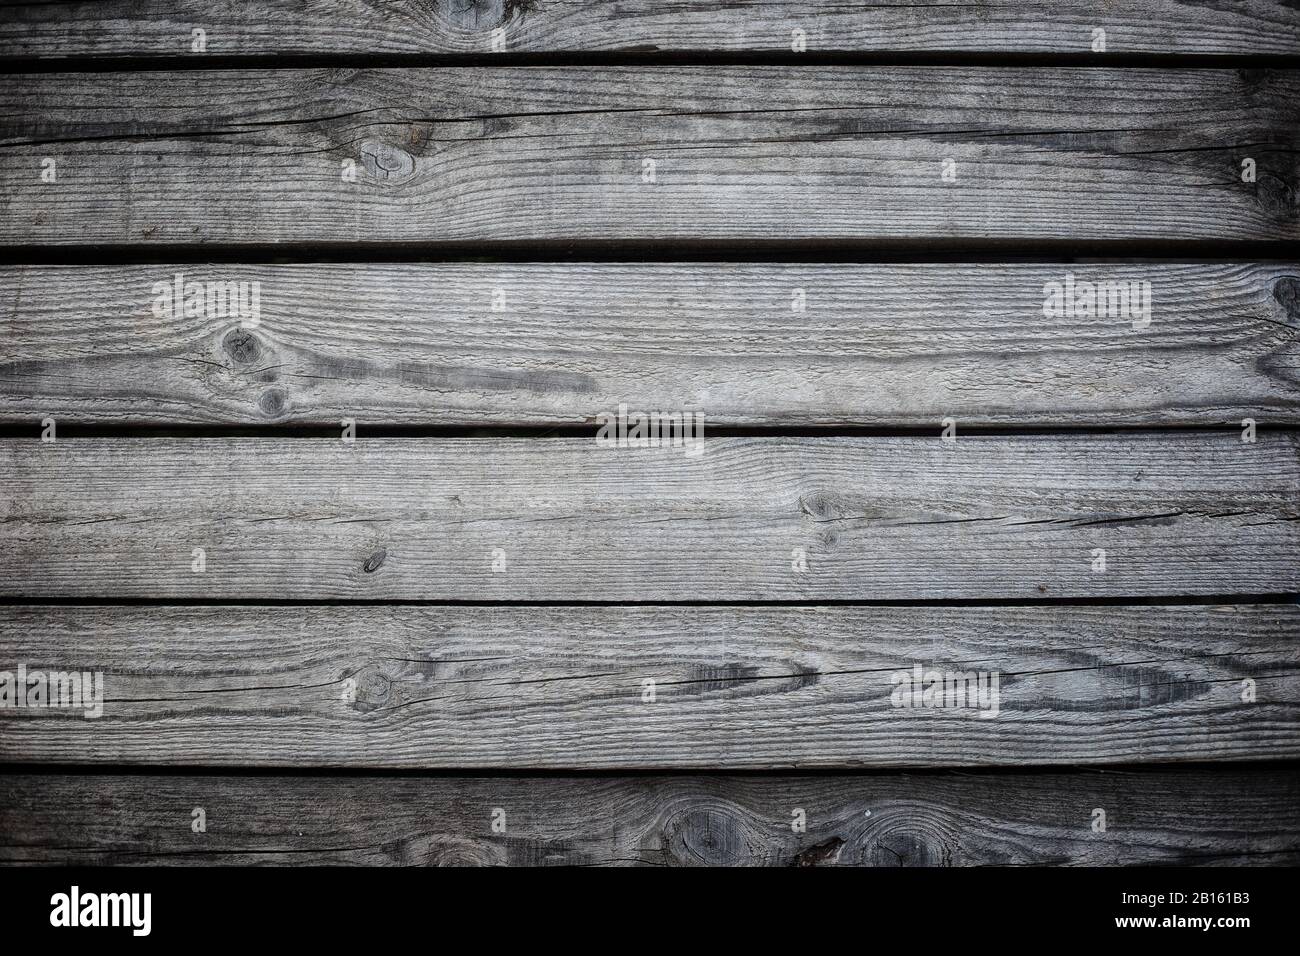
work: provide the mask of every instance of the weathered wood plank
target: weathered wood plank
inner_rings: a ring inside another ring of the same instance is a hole
[[[74,709],[1,708],[0,761],[104,764],[470,768],[729,768],[985,766],[1296,758],[1300,751],[1300,609],[1292,605],[1157,607],[478,607],[240,607],[11,607],[0,625],[0,661],[13,670],[103,673],[102,713],[96,718]],[[923,671],[983,674],[985,697],[963,706],[903,706],[901,675]]]
[[[190,0],[101,0],[97,2],[11,3],[0,26],[0,56],[193,56],[193,29],[203,28],[206,53],[223,56],[282,54],[481,54],[493,52],[791,52],[800,29],[809,52],[1092,52],[1095,28],[1105,30],[1106,51],[1209,54],[1300,53],[1300,13],[1285,0],[1251,0],[1229,4],[1208,4],[1191,0],[1142,0],[1118,5],[1106,0],[1055,0],[1049,8],[1016,0],[980,0],[958,3],[897,2],[886,6],[850,3],[801,4],[782,0],[670,3],[628,0],[615,4],[516,0],[398,0],[257,0],[224,6]]]
[[[924,240],[1276,240],[1300,238],[1300,74],[1295,71],[676,66],[618,67],[137,72],[0,76],[0,245],[120,243],[519,243],[549,241],[864,241],[884,244]],[[1256,181],[1242,182],[1244,160],[1256,161]],[[52,159],[57,181],[42,179]]]
[[[0,863],[83,865],[665,865],[868,866],[1071,865],[1279,865],[1300,863],[1300,773],[1284,768],[1082,772],[1069,773],[750,777],[475,778],[20,775],[0,779]],[[204,809],[206,833],[192,832],[193,810]],[[1106,832],[1092,830],[1095,809],[1106,810]],[[492,813],[504,811],[505,833],[492,831]],[[796,810],[803,810],[807,830],[795,832]]]
[[[938,437],[708,438],[693,449],[608,447],[582,438],[366,439],[357,440],[124,438],[12,439],[0,442],[0,595],[38,597],[558,600],[915,599],[1278,593],[1300,590],[1300,458],[1295,434],[1263,433],[1250,445],[1237,432],[1110,435],[967,436],[949,444]],[[192,571],[194,548],[206,549],[206,572]],[[1106,550],[1106,571],[1093,571],[1095,548]],[[808,570],[795,571],[802,548]]]
[[[0,422],[33,424],[45,418],[98,423],[336,424],[345,416],[376,424],[477,425],[576,425],[626,403],[632,410],[699,409],[716,425],[871,425],[935,427],[949,415],[964,425],[1061,424],[1110,425],[1300,423],[1300,264],[957,265],[396,263],[392,264],[0,266]],[[1149,283],[1150,312],[1079,317],[1045,316],[1045,288],[1072,275],[1081,283]],[[249,294],[247,315],[205,301],[200,314],[185,317],[170,296],[178,274],[184,283],[242,282]]]

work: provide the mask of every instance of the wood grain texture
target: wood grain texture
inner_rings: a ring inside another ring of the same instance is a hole
[[[7,762],[234,766],[593,769],[1001,766],[1296,758],[1300,751],[1300,609],[1293,605],[1146,607],[558,607],[241,607],[10,607],[0,628],[0,660],[47,671],[100,671],[104,674],[103,715],[92,719],[75,710],[0,709],[0,760]],[[1000,674],[997,707],[904,707],[895,703],[896,675],[919,666],[925,671]],[[1243,701],[1249,679],[1256,699]]]
[[[0,863],[84,865],[594,865],[715,866],[1226,865],[1294,865],[1300,858],[1300,773],[1287,768],[1218,770],[1108,771],[992,775],[980,773],[830,777],[437,778],[17,775],[0,779]],[[205,809],[207,833],[194,834],[190,826],[194,807]],[[506,833],[494,833],[489,823],[494,809],[505,810]],[[1107,811],[1107,832],[1091,831],[1095,808]],[[791,830],[796,808],[806,815],[806,833]]]
[[[679,448],[610,448],[584,438],[366,439],[360,440],[248,438],[214,439],[132,438],[11,439],[0,442],[0,594],[29,597],[566,600],[606,601],[987,598],[1283,593],[1300,590],[1300,464],[1295,434],[1261,433],[1257,444],[1242,443],[1238,432],[1109,435],[960,436],[952,445],[936,437],[829,438],[705,437],[702,455]],[[206,549],[206,573],[191,571],[194,548]],[[1097,548],[1108,552],[1105,573],[1091,570]],[[805,549],[807,571],[794,571],[795,549]]]
[[[920,67],[678,67],[254,70],[0,76],[0,245],[203,243],[419,244],[566,242],[860,242],[1166,240],[1280,240],[1300,238],[1300,74],[1295,71],[1155,70]],[[1257,163],[1257,181],[1243,184],[1240,164],[1249,157]],[[56,160],[57,182],[41,180],[44,159]],[[941,178],[950,158],[957,180]]]
[[[493,52],[493,32],[500,29],[504,52],[791,52],[794,29],[803,29],[809,52],[1091,52],[1094,28],[1106,29],[1107,51],[1210,54],[1300,53],[1300,15],[1293,4],[1278,0],[1215,4],[1185,0],[1143,0],[1121,4],[1097,0],[1055,0],[1048,7],[1012,0],[941,3],[901,2],[886,5],[834,2],[811,5],[779,0],[726,2],[623,0],[618,4],[522,0],[262,0],[222,6],[190,0],[102,0],[98,2],[10,3],[0,24],[0,56],[191,56],[191,30],[205,28],[208,54],[223,56],[283,54],[484,54]]]
[[[581,425],[625,402],[632,410],[700,409],[714,426],[937,426],[948,415],[965,425],[1108,425],[1300,423],[1300,264],[937,265],[466,263],[0,266],[0,422],[33,424],[44,418],[103,424],[330,424],[349,416],[373,425]],[[1081,282],[1150,282],[1150,325],[1121,316],[1044,317],[1044,287],[1071,274]],[[173,285],[178,273],[188,282],[236,281],[260,288],[257,322],[231,314],[184,315],[153,309],[155,284]],[[793,311],[800,291],[806,311]]]

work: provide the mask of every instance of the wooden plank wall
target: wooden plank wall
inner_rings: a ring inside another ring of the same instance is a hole
[[[0,863],[916,865],[1300,862],[1300,119],[1300,10],[1284,0],[920,4],[403,2],[270,0],[234,5],[111,1],[5,5],[0,30]],[[698,425],[685,445],[612,447],[601,439],[618,410],[683,415]],[[64,705],[54,673],[84,675],[93,700]]]

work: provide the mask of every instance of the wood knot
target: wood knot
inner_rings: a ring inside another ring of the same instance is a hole
[[[363,571],[368,574],[373,573],[379,569],[385,561],[387,554],[386,549],[381,548],[373,553],[363,564]]]
[[[449,18],[453,26],[460,30],[480,32],[496,27],[505,28],[512,25],[516,18],[522,21],[529,14],[539,9],[542,0],[468,0],[468,2],[452,2],[446,10],[440,10],[439,13]]]
[[[355,698],[352,702],[352,707],[359,712],[366,713],[381,709],[388,702],[393,690],[393,683],[391,678],[377,668],[368,667],[356,673]]]
[[[882,867],[952,867],[959,844],[954,834],[951,822],[928,806],[914,806],[872,817],[860,837],[863,858],[852,860],[855,864]]]
[[[1248,88],[1257,87],[1264,85],[1270,81],[1272,77],[1272,71],[1267,69],[1253,68],[1246,68],[1237,70],[1238,75],[1244,86]]]
[[[668,853],[679,863],[691,865],[717,866],[734,865],[752,862],[757,852],[756,844],[762,840],[756,837],[747,821],[733,809],[724,806],[692,808],[672,818],[665,827],[664,840]]]
[[[1293,321],[1300,322],[1300,278],[1287,276],[1280,278],[1273,286],[1273,297],[1282,307]]]
[[[817,492],[806,495],[800,496],[799,503],[801,514],[819,521],[829,519],[832,515],[831,505],[826,495]]]
[[[287,395],[282,388],[270,388],[261,394],[258,400],[258,406],[262,413],[268,417],[273,418],[283,416],[289,403]]]
[[[385,182],[399,182],[408,179],[413,175],[415,167],[414,157],[403,149],[386,143],[367,141],[361,145],[361,155],[363,164],[368,173],[377,180]]]
[[[262,350],[257,337],[247,330],[242,328],[236,328],[227,333],[222,344],[224,350],[236,364],[245,365],[253,364],[260,357]]]
[[[421,866],[452,867],[482,866],[503,866],[508,860],[507,847],[495,845],[487,840],[451,837],[447,836],[431,841],[418,860],[412,861]]]
[[[1255,185],[1255,196],[1260,205],[1272,216],[1278,219],[1289,220],[1300,217],[1300,204],[1297,200],[1297,191],[1295,186],[1279,175],[1261,170]]]
[[[503,5],[501,22],[505,23],[513,19],[517,16],[522,19],[537,9],[540,0],[503,0]]]

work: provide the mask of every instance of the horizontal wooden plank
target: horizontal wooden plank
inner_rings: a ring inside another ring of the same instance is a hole
[[[1300,758],[1300,609],[1293,605],[1142,607],[997,607],[365,606],[238,607],[10,607],[0,625],[0,658],[6,671],[101,673],[103,693],[80,709],[1,708],[0,761],[167,765],[471,768],[738,768],[984,766]],[[902,689],[919,666],[921,685],[944,673],[976,674],[986,696],[947,707],[910,699]]]
[[[1140,865],[1293,865],[1300,861],[1300,773],[1287,768],[1175,771],[766,777],[478,778],[16,775],[0,779],[0,863],[106,865],[704,865],[799,866]],[[193,832],[194,809],[203,808],[206,832]],[[1096,809],[1106,811],[1106,831],[1092,829]],[[504,833],[492,830],[493,811],[503,812]],[[801,833],[792,826],[801,809],[807,828]]]
[[[364,438],[358,440],[251,438],[212,439],[130,438],[11,439],[0,442],[0,595],[33,597],[558,600],[716,600],[990,598],[1282,593],[1300,590],[1300,453],[1294,433],[1264,433],[1251,445],[1232,432],[1111,435],[958,436],[954,444],[936,437],[708,438],[694,447],[609,447],[592,438]],[[192,570],[195,548],[205,549],[205,572]],[[1105,549],[1106,571],[1094,571],[1095,549]]]
[[[374,243],[862,241],[880,243],[944,240],[1278,240],[1299,238],[1300,73],[1293,70],[1240,71],[926,67],[674,67],[237,70],[0,76],[0,245],[120,243]],[[1246,159],[1255,161],[1255,181],[1242,182]]]
[[[1211,54],[1300,53],[1300,14],[1285,0],[1251,0],[1229,4],[1208,4],[1185,0],[1142,0],[1119,5],[1101,0],[1055,0],[1049,8],[1014,0],[980,0],[958,3],[897,2],[886,6],[844,3],[799,4],[785,0],[746,0],[666,4],[649,0],[623,0],[619,4],[535,2],[531,0],[439,0],[435,3],[406,0],[259,0],[224,6],[191,0],[101,0],[97,2],[23,3],[9,6],[0,27],[0,56],[195,56],[193,30],[201,27],[207,54],[225,56],[281,54],[480,54],[494,52],[792,52],[799,29],[809,52],[1091,52],[1096,28],[1105,30],[1106,51]]]
[[[935,427],[949,415],[964,425],[1047,424],[1109,425],[1299,423],[1300,414],[1300,264],[996,265],[445,263],[0,266],[0,421],[34,425],[44,418],[99,423],[336,424],[346,416],[379,425],[577,425],[626,403],[633,410],[699,409],[714,425],[873,425]],[[1072,275],[1079,284],[1147,283],[1149,308],[1072,317],[1050,307],[1052,282],[1063,287]],[[248,291],[245,312],[204,299],[190,317],[175,302],[176,275],[186,284],[237,281]]]

